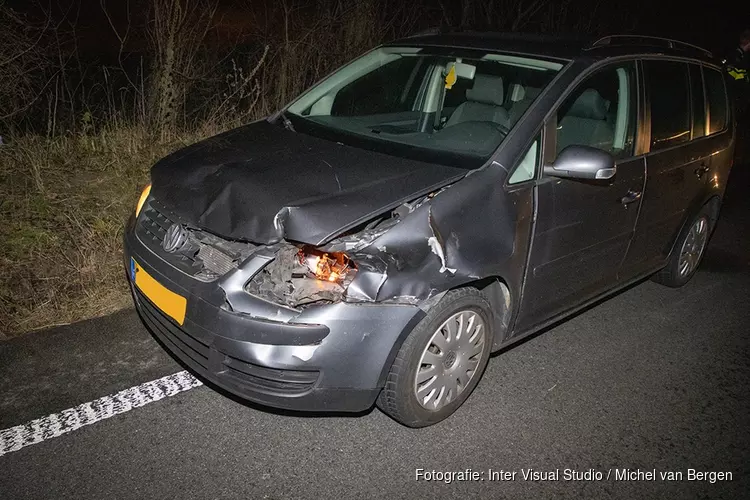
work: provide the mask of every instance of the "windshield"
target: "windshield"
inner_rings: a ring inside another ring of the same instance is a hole
[[[287,109],[287,117],[304,132],[316,133],[341,142],[367,146],[393,154],[411,156],[428,153],[433,160],[448,164],[458,157],[473,166],[483,162],[496,149],[530,104],[561,68],[559,63],[525,57],[458,49],[403,47],[382,47],[368,53],[340,69],[305,93]]]

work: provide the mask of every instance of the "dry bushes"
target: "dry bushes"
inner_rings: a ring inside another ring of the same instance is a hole
[[[40,137],[26,136],[0,148],[0,240],[3,244],[0,257],[0,334],[8,335],[112,312],[129,304],[121,257],[122,224],[133,209],[140,189],[148,180],[148,168],[155,161],[178,147],[194,142],[195,136],[174,137],[169,143],[158,143],[150,139],[142,129],[121,129],[90,136],[65,136],[50,140]]]

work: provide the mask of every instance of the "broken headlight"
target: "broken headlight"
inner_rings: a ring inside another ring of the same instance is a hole
[[[354,278],[356,271],[356,265],[346,254],[338,252],[324,252],[310,246],[299,247],[286,243],[278,251],[274,260],[252,278],[244,287],[247,292],[269,301],[293,307],[301,307],[314,303],[333,303],[342,300],[348,286]]]
[[[304,266],[309,272],[311,276],[319,280],[324,281],[341,284],[350,282],[356,272],[356,268],[351,260],[345,253],[339,252],[333,252],[329,253],[320,251],[310,247],[304,247],[299,249],[297,256],[300,265]]]

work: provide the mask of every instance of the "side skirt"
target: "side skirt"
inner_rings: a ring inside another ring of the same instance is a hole
[[[655,268],[639,275],[633,279],[627,281],[605,292],[583,302],[527,330],[519,332],[513,332],[509,338],[498,345],[492,352],[496,353],[518,342],[568,318],[596,303],[612,297],[634,284],[644,280],[664,267],[663,264]]]

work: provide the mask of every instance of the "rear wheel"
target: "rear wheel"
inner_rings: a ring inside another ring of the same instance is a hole
[[[476,386],[488,362],[493,337],[490,305],[483,293],[473,288],[464,288],[448,292],[434,308],[430,310],[403,343],[387,377],[386,384],[376,403],[382,411],[408,427],[423,427],[437,423],[454,413],[469,396]]]
[[[654,281],[669,287],[680,287],[687,283],[697,270],[706,248],[713,225],[710,209],[706,205],[690,224],[684,227],[677,241],[673,252],[667,264],[663,269],[653,276]]]

